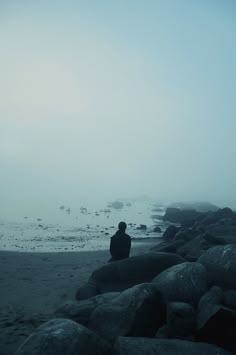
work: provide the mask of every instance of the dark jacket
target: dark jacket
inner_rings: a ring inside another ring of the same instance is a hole
[[[128,258],[130,253],[131,243],[131,237],[127,234],[125,232],[118,230],[115,235],[114,234],[111,238],[110,245],[110,251],[112,258],[112,259],[117,260]]]

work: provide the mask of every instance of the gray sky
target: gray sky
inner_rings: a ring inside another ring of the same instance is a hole
[[[236,78],[236,51],[235,46],[236,24],[236,6],[233,0],[201,0],[197,1],[181,0],[127,0],[53,1],[0,0],[0,43],[1,47],[0,66],[1,70],[0,89],[0,191],[2,206],[10,211],[13,205],[18,207],[36,204],[58,203],[62,201],[84,203],[128,196],[146,195],[155,196],[161,200],[207,200],[224,205],[236,206],[235,182],[236,178],[235,158],[236,106],[235,88]]]

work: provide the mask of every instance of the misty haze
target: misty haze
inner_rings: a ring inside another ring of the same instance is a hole
[[[235,163],[236,99],[235,93],[236,67],[236,4],[233,0],[166,1],[162,0],[78,1],[34,1],[0,0],[0,41],[1,45],[0,66],[1,70],[0,85],[0,268],[3,272],[3,299],[0,303],[0,329],[6,329],[5,318],[25,336],[11,335],[11,326],[0,335],[4,355],[14,353],[28,335],[45,321],[54,318],[50,315],[65,301],[73,299],[75,293],[88,279],[95,269],[107,264],[111,237],[119,231],[118,223],[123,221],[127,224],[126,233],[131,236],[131,257],[155,251],[175,253],[182,260],[195,263],[212,246],[235,244],[236,232],[236,195],[235,191],[236,171]],[[215,344],[230,352],[236,349],[224,346],[225,340],[216,342],[201,332],[194,339]],[[29,318],[38,313],[34,326],[16,324],[15,316]],[[50,298],[50,284],[55,288],[55,297]],[[180,241],[192,242],[191,246],[182,246]],[[228,285],[212,284],[228,290]],[[204,244],[198,235],[204,235]]]

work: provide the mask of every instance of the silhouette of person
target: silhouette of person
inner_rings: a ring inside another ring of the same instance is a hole
[[[118,231],[111,237],[110,246],[110,251],[112,258],[108,261],[114,261],[123,259],[129,257],[131,246],[131,237],[127,234],[125,232],[127,226],[125,222],[120,222],[118,225]]]

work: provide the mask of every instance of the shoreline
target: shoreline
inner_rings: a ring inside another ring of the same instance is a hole
[[[0,268],[1,272],[0,281],[1,292],[0,303],[0,342],[1,346],[0,355],[9,355],[14,354],[18,347],[33,330],[43,322],[53,317],[53,314],[58,307],[65,302],[71,300],[75,300],[75,296],[76,290],[86,282],[94,270],[107,263],[110,258],[109,250],[100,250],[96,251],[77,251],[55,252],[32,252],[10,251],[0,251]],[[161,243],[161,238],[156,238],[156,241],[152,240],[139,242],[133,242],[130,256],[136,255],[147,252],[153,244]]]

